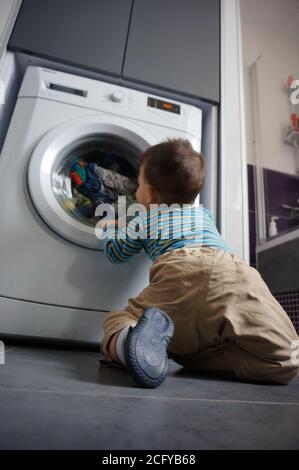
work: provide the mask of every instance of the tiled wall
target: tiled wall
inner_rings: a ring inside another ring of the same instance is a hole
[[[288,210],[282,208],[283,203],[290,206],[299,206],[298,199],[299,201],[299,176],[286,174],[271,170],[264,169],[265,204],[266,208],[266,226],[269,227],[270,217],[275,216],[279,217],[279,220],[277,221],[278,233],[286,232],[299,227],[299,217],[295,221]]]
[[[256,210],[255,195],[254,185],[255,177],[255,172],[256,170],[254,165],[248,165],[248,183],[249,205],[249,226],[250,232],[249,230],[250,244],[250,266],[256,267],[257,262],[256,261],[256,243],[257,231],[256,220],[257,214]]]
[[[292,220],[289,213],[281,207],[284,204],[294,206],[298,206],[299,192],[299,177],[281,173],[275,171],[264,169],[265,203],[266,207],[267,227],[271,216],[276,216],[280,219],[277,221],[278,233],[287,232],[295,228],[299,227],[299,220]],[[256,247],[257,239],[257,227],[256,223],[257,217],[257,209],[255,199],[255,176],[256,168],[252,165],[248,165],[249,212],[250,242],[250,263],[253,267],[257,267]],[[284,289],[274,289],[276,290],[272,293],[285,310],[291,319],[299,335],[299,290],[294,290],[288,291]]]
[[[285,292],[274,294],[275,297],[285,310],[292,321],[298,334],[299,334],[299,291],[291,291],[289,292]]]
[[[277,222],[278,234],[284,233],[299,227],[299,220],[292,219],[290,212],[282,208],[283,204],[291,206],[299,206],[299,176],[286,174],[278,172],[272,170],[264,169],[265,206],[266,212],[266,226],[268,230],[270,219],[273,216],[280,218]],[[250,238],[250,264],[255,268],[257,264],[255,251],[256,249],[257,227],[256,223],[257,217],[257,211],[255,197],[255,188],[254,184],[256,168],[252,165],[248,165],[248,178],[249,200],[249,216]]]

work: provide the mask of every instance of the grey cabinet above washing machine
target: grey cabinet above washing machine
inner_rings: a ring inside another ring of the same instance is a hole
[[[121,75],[122,66],[129,23],[132,1],[128,0],[24,0],[8,45],[11,50],[24,52],[40,57],[58,60],[65,63],[117,76]]]
[[[135,0],[133,10],[124,66],[123,77],[130,79],[212,101],[219,102],[220,88],[220,0]]]
[[[90,70],[135,83],[201,99],[215,103],[219,103],[220,89],[220,0],[41,0],[24,0],[9,44],[10,49]]]

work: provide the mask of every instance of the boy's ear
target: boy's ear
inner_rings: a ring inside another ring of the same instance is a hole
[[[160,195],[158,191],[154,186],[150,185],[149,187],[151,202],[154,203],[159,203],[160,199]]]

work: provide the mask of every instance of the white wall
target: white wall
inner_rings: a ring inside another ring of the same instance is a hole
[[[299,59],[298,36],[299,12],[299,0],[241,0],[243,47],[245,87],[245,98],[247,129],[247,149],[248,163],[256,164],[255,158],[253,124],[252,102],[250,80],[250,66],[256,62],[258,96],[259,100],[260,136],[261,163],[264,167],[287,173],[296,173],[296,158],[294,150],[283,142],[285,132],[289,123],[292,110],[285,84],[287,77],[291,74],[299,79]]]
[[[273,47],[264,54],[257,62],[257,78],[259,102],[260,128],[260,137],[262,165],[264,167],[291,174],[295,174],[297,166],[296,155],[296,150],[292,147],[284,142],[290,120],[290,115],[292,111],[292,107],[290,101],[290,96],[286,84],[287,77],[291,74],[295,77],[299,79],[299,48],[296,46],[295,37],[293,42],[283,34],[273,43]],[[293,22],[299,25],[299,12]]]
[[[240,10],[240,0],[222,0],[221,5],[221,66],[222,70],[221,79],[221,125],[220,148],[221,157],[220,184],[221,188],[220,209],[221,233],[232,251],[248,262],[249,258],[248,198],[247,177],[246,144],[244,136],[245,125],[244,121],[242,55],[242,44]]]
[[[13,27],[18,12],[22,2],[22,0],[0,0],[0,69],[3,62],[6,50],[7,43]]]
[[[7,21],[14,3],[14,0],[0,0],[0,43],[3,36],[5,29],[6,29]]]

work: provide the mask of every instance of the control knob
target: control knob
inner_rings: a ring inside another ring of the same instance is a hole
[[[124,101],[125,97],[124,93],[120,91],[116,91],[112,93],[111,96],[112,101],[117,102],[115,103],[120,103]]]

